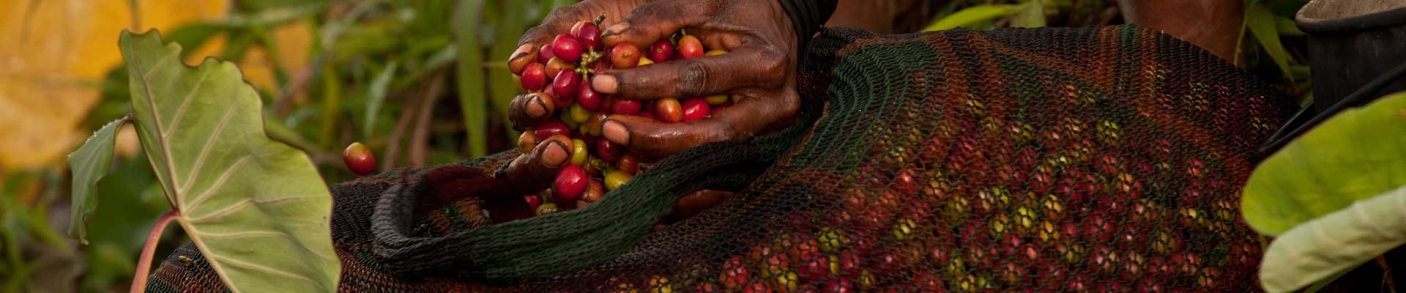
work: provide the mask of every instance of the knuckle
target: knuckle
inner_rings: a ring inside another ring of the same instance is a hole
[[[773,77],[782,76],[788,69],[787,54],[778,50],[770,49],[768,50],[763,50],[758,54],[759,60],[755,60],[758,67],[757,68],[760,72],[764,73],[769,77]]]
[[[708,68],[701,62],[693,60],[689,60],[682,64],[680,70],[679,79],[675,84],[679,93],[683,96],[695,96],[703,94],[710,82],[709,77]]]

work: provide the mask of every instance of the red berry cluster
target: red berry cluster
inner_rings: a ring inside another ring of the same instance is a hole
[[[667,97],[651,100],[616,98],[594,91],[590,83],[596,72],[612,69],[626,69],[674,60],[724,54],[722,50],[707,51],[697,37],[681,32],[668,39],[658,41],[643,52],[635,45],[624,42],[608,48],[601,42],[600,17],[593,21],[582,21],[573,26],[569,33],[557,35],[551,43],[543,45],[538,51],[535,62],[526,64],[518,75],[521,87],[525,90],[541,94],[546,108],[560,110],[559,119],[551,120],[526,131],[519,137],[519,148],[528,153],[539,143],[557,136],[569,138],[570,163],[557,174],[553,187],[539,194],[526,195],[525,199],[538,215],[585,206],[600,199],[604,193],[628,182],[640,169],[640,157],[621,146],[601,137],[603,123],[609,115],[634,115],[672,124],[708,118],[714,110],[731,105],[726,95],[687,98]]]

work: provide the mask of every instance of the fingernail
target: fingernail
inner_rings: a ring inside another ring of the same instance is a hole
[[[509,60],[514,60],[522,57],[529,53],[534,46],[530,43],[521,45],[510,57]]]
[[[603,124],[602,129],[603,135],[609,140],[618,144],[626,146],[629,146],[630,135],[624,124],[612,120],[608,120]]]
[[[611,26],[603,32],[601,37],[604,38],[612,36],[617,34],[623,31],[629,27],[628,23],[622,22]]]
[[[618,82],[616,78],[611,75],[599,74],[592,78],[592,87],[596,92],[600,93],[613,94],[617,93],[618,87]]]
[[[555,167],[559,166],[569,158],[568,155],[567,148],[562,143],[553,141],[543,154],[543,164],[549,167]]]
[[[527,111],[528,115],[535,119],[540,118],[547,114],[547,109],[542,99],[543,99],[541,95],[534,95],[528,106]]]

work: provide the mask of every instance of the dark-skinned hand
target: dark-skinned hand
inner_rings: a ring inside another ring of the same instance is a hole
[[[727,54],[664,62],[628,69],[598,72],[590,83],[595,91],[621,99],[647,100],[668,97],[688,98],[725,94],[737,101],[734,106],[717,110],[710,118],[680,123],[665,123],[642,117],[621,115],[610,116],[602,125],[602,136],[648,159],[658,159],[706,143],[735,139],[744,139],[789,125],[795,120],[801,102],[796,90],[797,41],[789,18],[778,2],[771,0],[588,0],[552,11],[540,26],[528,30],[519,41],[520,47],[509,59],[509,67],[516,75],[528,64],[537,60],[538,49],[556,35],[567,32],[574,23],[604,15],[602,41],[607,47],[629,42],[643,48],[682,29],[700,38],[706,48],[727,50]],[[535,126],[554,118],[556,109],[549,98],[533,93],[517,96],[510,105],[509,117],[515,128],[521,130]],[[685,196],[679,205],[690,215],[707,208],[693,203],[716,204],[727,192],[703,191]]]

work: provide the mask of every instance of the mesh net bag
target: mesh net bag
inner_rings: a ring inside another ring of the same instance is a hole
[[[481,210],[520,197],[495,195],[500,186],[490,175],[517,153],[508,152],[451,165],[383,174],[334,186],[333,238],[343,266],[341,291],[414,292],[501,291],[729,292],[972,291],[1258,291],[1256,274],[1261,245],[1239,215],[1240,188],[1260,158],[1253,151],[1294,108],[1277,90],[1188,43],[1136,26],[1091,29],[1006,29],[984,32],[957,30],[923,34],[880,36],[854,30],[830,29],[814,41],[801,65],[802,95],[807,98],[797,125],[765,137],[705,145],[667,159],[585,209],[498,224]],[[186,244],[169,257],[152,277],[149,292],[224,291],[223,285],[194,247]],[[738,192],[720,205],[690,219],[656,231],[650,229],[680,195],[705,188]]]

